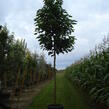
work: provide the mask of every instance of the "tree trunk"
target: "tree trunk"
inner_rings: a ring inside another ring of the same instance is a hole
[[[15,85],[15,89],[18,88],[19,84],[20,71],[20,67],[18,67],[18,69],[16,79]]]
[[[27,72],[25,69],[23,72],[23,76],[21,84],[20,94],[21,96],[22,91],[24,88],[25,80]]]
[[[7,76],[5,71],[4,76],[4,88],[7,88]]]
[[[56,67],[56,53],[54,49],[54,104],[56,104],[56,69],[55,71]]]

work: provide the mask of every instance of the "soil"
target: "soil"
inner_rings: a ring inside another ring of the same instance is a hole
[[[11,109],[26,109],[31,103],[36,95],[51,81],[49,80],[42,82],[37,85],[32,86],[27,89],[24,90],[23,93],[17,96],[11,96],[10,99],[10,103]]]

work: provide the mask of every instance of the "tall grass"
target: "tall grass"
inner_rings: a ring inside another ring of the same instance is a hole
[[[89,55],[83,58],[74,64],[73,64],[69,67],[66,70],[68,78],[72,80],[74,84],[81,86],[90,96],[92,100],[96,103],[109,105],[109,37],[105,37],[102,43],[95,47],[95,50],[92,51],[91,50]]]

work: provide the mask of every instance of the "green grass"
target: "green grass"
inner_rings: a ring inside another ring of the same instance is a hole
[[[88,105],[88,104],[80,92],[79,93],[65,77],[63,72],[62,74],[57,74],[57,103],[60,103],[64,105],[64,109],[91,109]],[[31,105],[30,105],[28,109],[47,109],[47,105],[51,103],[53,103],[53,81],[48,85],[40,92],[38,96],[35,97]]]

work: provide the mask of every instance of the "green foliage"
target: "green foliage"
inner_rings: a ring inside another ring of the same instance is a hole
[[[80,86],[87,91],[87,92],[91,97],[94,101],[95,103],[99,103],[108,104],[109,96],[109,37],[105,38],[104,37],[103,43],[99,44],[95,49],[94,51],[91,51],[89,56],[85,57],[68,68],[67,67],[66,72],[68,72],[68,74],[66,74],[73,82],[74,83],[78,84]]]
[[[0,31],[0,75],[4,73],[5,72],[5,68],[6,66],[5,67],[7,60],[6,62],[7,58],[8,54],[9,54],[10,48],[10,44],[12,43],[13,39],[13,35],[9,35],[9,33],[6,26],[2,27],[4,26],[1,26]]]
[[[73,32],[74,32],[74,26],[72,26],[76,24],[76,21],[71,19],[71,16],[67,13],[65,9],[62,8],[62,5],[63,1],[61,0],[44,0],[44,4],[43,8],[38,10],[36,14],[35,23],[36,28],[35,29],[35,34],[38,34],[38,37],[37,37],[39,41],[41,46],[43,49],[48,51],[49,55],[53,55],[54,51],[57,53],[57,54],[71,51],[73,48],[75,37],[70,34]]]
[[[0,26],[0,81],[2,81],[2,86],[3,88],[7,86],[8,87],[16,87],[27,86],[36,83],[39,79],[37,78],[42,78],[39,80],[44,81],[46,79],[50,79],[52,76],[52,74],[50,74],[51,75],[49,78],[49,74],[50,73],[52,73],[52,67],[47,64],[45,60],[44,55],[39,56],[37,53],[32,53],[28,50],[27,45],[25,41],[26,40],[15,40],[14,38],[14,34],[10,34],[6,26]],[[48,69],[49,71],[50,72],[48,74]],[[40,74],[41,76],[41,77],[39,76]],[[18,86],[15,86],[16,85]]]

